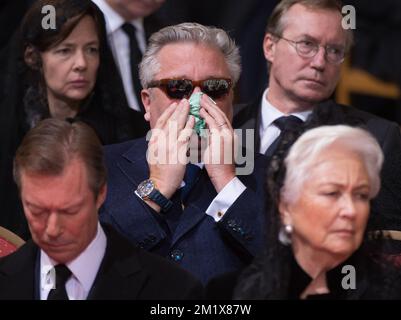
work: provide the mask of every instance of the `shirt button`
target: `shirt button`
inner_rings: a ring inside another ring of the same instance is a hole
[[[177,250],[173,250],[170,254],[170,257],[173,261],[178,262],[180,262],[183,258],[184,254],[181,250],[175,249]]]
[[[220,219],[223,215],[224,214],[220,211],[218,211],[217,215]]]

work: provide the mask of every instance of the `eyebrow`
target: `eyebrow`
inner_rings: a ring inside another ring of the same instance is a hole
[[[91,41],[85,44],[86,45],[96,45],[94,44],[99,45],[100,41],[98,40],[95,40]]]
[[[344,185],[344,184],[333,182],[325,182],[321,183],[317,186],[321,187],[329,185],[332,186],[343,187]],[[370,184],[367,182],[363,182],[363,183],[354,187],[353,190],[355,190],[365,188],[370,188]]]
[[[307,39],[315,42],[319,42],[318,39],[317,39],[314,37],[308,34],[304,34],[306,33],[302,34],[301,34],[297,36],[294,37],[297,39]]]
[[[306,34],[301,34],[299,37],[300,39],[303,38],[320,44],[320,41],[314,37],[310,35]],[[345,47],[345,45],[337,43],[328,43],[324,46],[332,46],[341,47]]]
[[[73,209],[82,205],[83,201],[82,200],[78,202],[63,208],[62,208],[57,211],[67,211]],[[25,201],[27,205],[28,206],[34,208],[32,209],[41,210],[48,210],[48,208],[44,207],[40,206],[42,205],[35,204],[31,202],[27,201]]]
[[[28,201],[25,201],[27,206],[32,207],[32,208],[41,210],[44,209],[44,208],[39,205],[34,204]]]
[[[93,45],[99,45],[100,43],[100,41],[98,40],[93,40],[89,41],[85,43],[84,42],[84,46]],[[60,44],[60,45],[72,47],[76,45],[75,43],[71,42],[63,42],[61,43]]]

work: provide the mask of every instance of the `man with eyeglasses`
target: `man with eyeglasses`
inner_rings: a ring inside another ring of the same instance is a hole
[[[335,0],[283,0],[275,8],[268,22],[263,47],[269,70],[269,86],[257,101],[248,105],[238,106],[233,122],[234,128],[255,129],[255,150],[269,156],[274,155],[279,141],[289,130],[300,132],[321,125],[346,124],[361,127],[369,131],[376,137],[382,148],[385,155],[385,160],[382,172],[382,187],[378,197],[373,201],[371,219],[369,229],[401,229],[401,170],[401,143],[400,130],[397,124],[347,106],[337,104],[331,98],[339,79],[341,65],[353,42],[352,30],[342,29],[342,2]]]
[[[218,274],[238,270],[246,266],[262,248],[264,229],[263,202],[263,174],[266,161],[262,155],[254,159],[253,174],[236,176],[236,165],[234,159],[234,132],[231,124],[232,116],[233,87],[239,78],[241,68],[239,51],[232,39],[223,30],[194,23],[184,23],[165,28],[152,35],[140,66],[140,76],[143,89],[141,95],[145,110],[145,118],[150,124],[152,130],[150,140],[141,139],[106,147],[106,164],[108,168],[108,195],[100,214],[100,219],[111,224],[132,242],[145,249],[168,258],[194,274],[204,283]],[[194,127],[198,125],[198,121],[202,121],[207,129],[194,134]]]

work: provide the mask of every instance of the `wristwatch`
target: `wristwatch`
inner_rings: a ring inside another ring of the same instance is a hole
[[[155,184],[151,179],[147,179],[140,183],[135,191],[135,194],[141,198],[143,200],[150,200],[159,205],[162,211],[165,212],[169,210],[172,207],[173,203],[172,201],[168,199],[160,193],[160,191],[156,189]]]

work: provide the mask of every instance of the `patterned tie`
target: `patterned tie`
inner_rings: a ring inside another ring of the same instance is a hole
[[[126,33],[129,38],[130,50],[130,63],[133,88],[138,101],[138,103],[142,111],[144,111],[141,100],[141,94],[140,94],[142,87],[140,83],[139,77],[138,66],[142,59],[142,53],[138,45],[136,34],[136,27],[129,23],[124,23],[122,26],[122,30]]]
[[[297,117],[292,115],[288,116],[283,116],[275,120],[273,123],[276,126],[280,129],[280,134],[278,137],[271,145],[266,151],[265,155],[269,156],[273,155],[277,148],[280,144],[284,136],[290,131],[297,131],[303,123],[303,121]]]
[[[201,168],[196,165],[188,163],[186,167],[186,171],[184,177],[185,186],[181,188],[181,199],[184,204],[191,190],[196,183],[200,175]]]
[[[67,280],[69,279],[71,275],[71,271],[64,264],[60,264],[56,266],[55,265],[56,279],[56,284],[54,289],[51,289],[48,295],[47,300],[69,300],[66,290],[66,289],[65,285]]]

